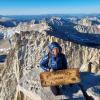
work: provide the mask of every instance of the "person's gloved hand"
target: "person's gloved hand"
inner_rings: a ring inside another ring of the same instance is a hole
[[[52,72],[54,70],[50,68],[49,71]]]

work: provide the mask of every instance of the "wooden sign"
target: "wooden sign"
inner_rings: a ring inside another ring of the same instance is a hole
[[[80,76],[79,69],[76,69],[75,68],[71,69],[61,70],[50,72],[44,72],[40,73],[40,77],[41,85],[44,87],[50,86],[63,85],[70,84],[79,83],[80,81]]]

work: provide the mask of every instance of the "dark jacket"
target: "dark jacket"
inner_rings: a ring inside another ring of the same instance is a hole
[[[54,42],[50,44],[49,47],[49,53],[43,57],[40,63],[40,67],[46,71],[50,70],[48,69],[53,69],[54,71],[58,70],[67,69],[67,61],[64,54],[62,53],[60,52],[62,52],[62,48],[60,46],[57,42]],[[52,49],[55,48],[55,47],[59,49],[59,53],[57,57],[55,57],[55,56],[51,54]]]

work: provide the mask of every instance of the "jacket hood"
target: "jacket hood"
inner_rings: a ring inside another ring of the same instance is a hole
[[[48,47],[50,52],[52,52],[53,47],[54,48],[58,48],[59,49],[59,53],[63,52],[62,51],[62,49],[60,45],[58,45],[60,44],[56,42],[52,42]]]

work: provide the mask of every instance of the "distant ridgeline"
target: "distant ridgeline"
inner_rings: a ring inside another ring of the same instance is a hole
[[[91,30],[88,34],[88,31],[85,27],[84,31],[80,32],[81,29],[77,29],[77,31],[75,27],[78,25],[80,26],[82,25],[78,24],[78,21],[73,22],[69,20],[61,19],[54,19],[56,18],[52,19],[51,21],[48,21],[48,23],[51,27],[52,29],[51,31],[47,31],[48,34],[55,37],[62,39],[66,41],[70,41],[76,43],[86,46],[88,46],[96,48],[100,48],[100,36],[99,32],[100,34],[100,29],[98,29],[97,25],[92,26],[93,25],[89,24],[91,26],[83,26],[86,25],[84,24],[88,25],[88,23],[80,23],[85,25],[83,25],[81,26],[90,28],[94,27],[95,28],[94,32],[98,31],[98,34],[94,33],[91,33]]]
[[[1,16],[4,17],[0,20],[7,20],[5,21],[0,21],[0,25],[2,25],[6,27],[15,27],[15,31],[17,29],[21,31],[28,31],[30,31],[25,29],[29,29],[28,28],[30,24],[30,28],[32,25],[32,30],[35,30],[40,23],[46,23],[44,26],[41,24],[43,28],[47,24],[50,28],[51,26],[51,30],[47,30],[47,33],[52,36],[54,36],[58,38],[62,39],[66,41],[69,41],[83,45],[92,47],[96,48],[100,48],[100,33],[99,35],[100,29],[97,28],[97,25],[98,27],[100,23],[100,19],[97,14],[96,16],[98,17],[92,17],[92,15],[91,15],[87,18],[82,16],[81,14],[81,16],[77,15],[77,17],[73,15],[74,16],[70,15],[72,16],[60,14],[58,15],[41,15],[35,16],[31,15],[25,16],[21,15],[23,16]],[[13,29],[10,28],[10,32],[12,32],[14,33]],[[34,23],[30,22],[34,19],[35,20]],[[23,23],[19,25],[19,22],[26,22],[24,23]],[[41,26],[40,28],[38,27],[39,29],[37,30],[41,30]],[[8,29],[5,30],[7,31],[9,35]],[[35,25],[36,23],[37,25],[37,26]],[[2,38],[1,36],[0,38]],[[22,27],[22,30],[21,29]]]
[[[54,31],[58,33],[56,33],[48,31],[48,34],[55,37],[62,39],[66,41],[70,41],[78,44],[91,47],[100,49],[100,34],[90,34],[78,33],[74,33],[64,34],[60,34],[56,31]]]

